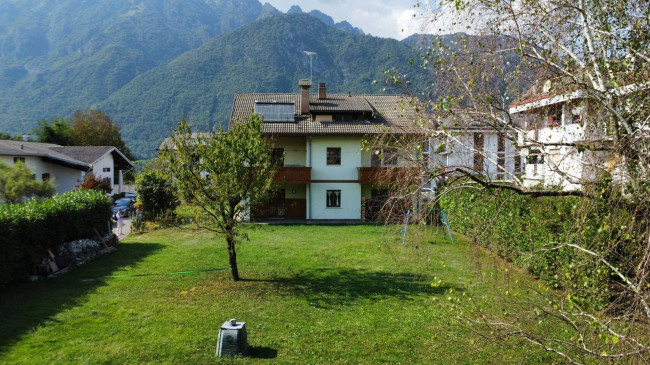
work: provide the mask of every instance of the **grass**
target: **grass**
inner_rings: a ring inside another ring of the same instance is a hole
[[[537,285],[533,279],[457,237],[455,246],[433,230],[410,228],[406,246],[397,237],[400,227],[350,226],[252,226],[247,230],[250,240],[239,245],[238,254],[241,282],[232,282],[228,270],[179,275],[165,275],[111,278],[106,275],[161,273],[227,267],[227,255],[223,241],[208,234],[187,229],[165,229],[128,237],[116,253],[74,270],[63,277],[25,285],[0,293],[0,363],[12,364],[127,363],[305,363],[531,363],[558,360],[538,348],[514,341],[486,341],[477,330],[462,319],[480,312],[501,317],[508,315],[510,299],[538,302],[544,299],[528,288]],[[219,326],[231,317],[247,322],[250,356],[231,359],[214,358]]]

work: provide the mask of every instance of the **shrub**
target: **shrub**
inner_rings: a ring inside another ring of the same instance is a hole
[[[31,257],[35,254],[49,249],[53,249],[66,242],[95,236],[95,229],[101,232],[106,232],[111,214],[110,200],[103,192],[92,190],[79,190],[40,200],[32,200],[27,203],[0,206],[0,260],[4,264],[0,266],[0,285],[9,283],[29,270]]]
[[[157,170],[151,170],[140,174],[136,179],[136,190],[138,194],[138,201],[142,203],[143,207],[143,215],[146,220],[153,220],[160,216],[165,216],[172,213],[177,206],[178,202],[173,185],[167,177],[161,172]]]
[[[93,173],[89,173],[85,175],[83,182],[78,186],[78,190],[95,190],[102,191],[106,193],[110,193],[113,189],[110,183],[110,179],[108,178],[100,179],[102,178],[96,177]]]
[[[621,249],[625,250],[625,240],[630,240],[628,232],[619,232],[617,227],[630,227],[630,216],[609,206],[600,200],[574,197],[545,197],[531,198],[508,191],[469,189],[453,190],[441,198],[441,207],[446,212],[451,228],[469,237],[477,243],[524,268],[553,287],[567,289],[576,299],[600,308],[605,307],[612,297],[613,277],[610,270],[602,266],[596,258],[567,247],[558,248],[556,243],[567,243],[576,244],[603,255],[609,262],[620,263]],[[623,242],[615,252],[610,249],[613,241]]]

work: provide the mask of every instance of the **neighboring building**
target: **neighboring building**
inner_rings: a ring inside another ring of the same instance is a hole
[[[23,141],[0,140],[0,159],[6,164],[10,166],[18,161],[22,161],[33,171],[35,180],[48,180],[53,179],[57,193],[67,192],[76,188],[87,173],[92,173],[97,177],[109,180],[112,187],[117,176],[118,187],[115,192],[121,192],[122,186],[122,171],[133,168],[134,164],[116,148],[111,146],[62,146],[54,144]]]
[[[607,144],[611,139],[608,132],[589,120],[589,101],[581,90],[564,93],[542,93],[510,105],[510,112],[520,123],[524,131],[519,143],[524,147],[523,152],[526,156],[525,163],[524,182],[527,187],[539,185],[547,187],[559,187],[566,191],[580,189],[584,181],[595,181],[604,167],[609,164],[615,163],[607,153],[579,149],[578,145],[587,145],[591,143]]]
[[[264,117],[263,134],[272,140],[273,154],[278,167],[275,180],[279,187],[271,193],[267,204],[252,212],[252,218],[289,218],[313,221],[325,220],[352,221],[370,220],[376,205],[370,202],[381,200],[386,191],[382,186],[386,176],[400,174],[400,169],[406,172],[405,162],[389,149],[362,148],[363,139],[374,136],[387,135],[399,138],[419,135],[421,131],[415,122],[417,116],[402,95],[327,94],[326,85],[321,82],[317,94],[310,94],[311,84],[310,80],[300,80],[300,94],[239,93],[235,96],[231,116],[231,124],[245,122],[253,112]]]
[[[429,137],[429,147],[425,148],[425,153],[429,155],[430,163],[430,168],[442,172],[448,172],[459,169],[475,174],[480,175],[489,180],[498,181],[510,180],[521,175],[523,170],[523,162],[516,138],[510,129],[510,133],[498,130],[494,127],[481,121],[473,121],[465,123],[457,123],[449,122],[450,126],[444,127],[445,133],[440,137]],[[455,124],[463,124],[462,128],[452,126]]]

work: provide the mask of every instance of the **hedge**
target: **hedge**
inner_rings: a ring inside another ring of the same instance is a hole
[[[598,200],[573,197],[526,197],[509,191],[466,188],[452,191],[441,197],[440,204],[446,214],[452,229],[467,236],[477,243],[524,268],[553,287],[566,289],[576,298],[590,305],[601,308],[607,305],[612,297],[615,278],[610,271],[595,258],[569,247],[557,249],[557,243],[572,243],[600,253],[613,264],[622,264],[620,259],[634,255],[634,245],[625,242],[635,242],[636,237],[630,237],[629,231],[620,230],[631,225],[630,216]]]
[[[31,200],[23,204],[0,205],[0,258],[2,263],[0,267],[0,285],[6,284],[23,276],[31,267],[32,256],[48,249],[53,249],[66,242],[96,236],[95,229],[102,233],[106,232],[107,227],[111,214],[111,206],[110,199],[102,192],[91,190],[78,190],[49,198],[37,200]]]

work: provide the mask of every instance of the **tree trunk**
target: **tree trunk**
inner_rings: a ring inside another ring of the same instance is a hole
[[[229,257],[229,261],[231,270],[231,274],[233,281],[239,281],[240,279],[238,271],[236,255],[235,246],[235,242],[234,237],[230,236],[229,235],[226,239],[227,241]]]

